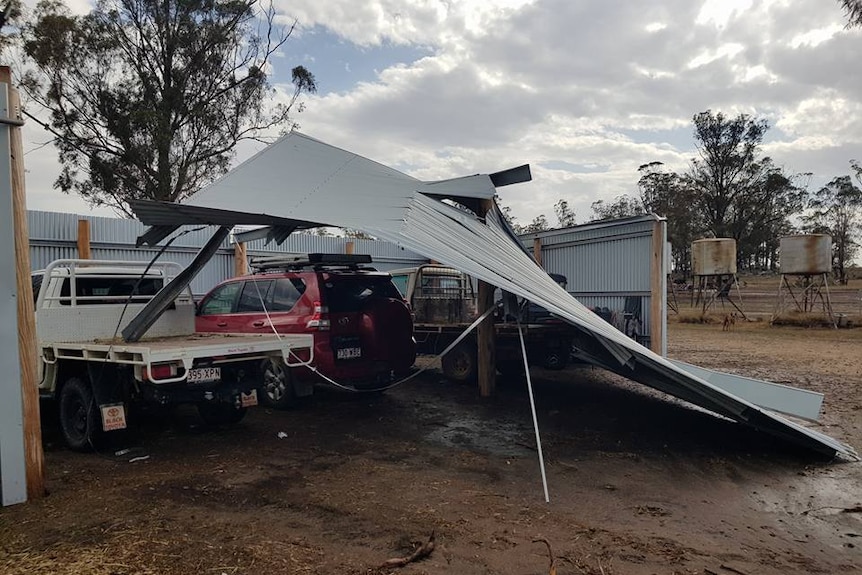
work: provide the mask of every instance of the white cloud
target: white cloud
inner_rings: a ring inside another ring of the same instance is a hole
[[[532,164],[533,182],[499,190],[521,223],[543,213],[553,221],[553,203],[564,197],[583,220],[593,201],[636,192],[637,166],[657,159],[672,169],[682,169],[693,154],[691,117],[706,108],[731,114],[744,112],[768,119],[774,127],[763,150],[791,171],[815,171],[827,180],[846,171],[849,158],[862,159],[862,75],[856,73],[862,30],[845,30],[840,5],[818,0],[706,0],[658,0],[651,2],[573,2],[569,0],[464,1],[328,0],[285,0],[283,8],[303,26],[321,26],[358,47],[428,46],[421,60],[380,67],[378,74],[337,93],[323,93],[306,99],[307,109],[298,119],[304,132],[430,180]],[[304,49],[312,72],[322,56]]]
[[[720,27],[726,26],[732,18],[750,9],[752,5],[752,0],[707,0],[703,3],[695,21],[696,24],[713,24]]]

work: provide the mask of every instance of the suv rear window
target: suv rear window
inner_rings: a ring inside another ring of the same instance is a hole
[[[239,313],[248,312],[264,312],[264,302],[268,312],[279,312],[290,311],[304,292],[306,287],[304,281],[299,278],[277,278],[279,279],[253,280],[245,282],[235,311]]]
[[[361,310],[366,300],[370,298],[391,298],[401,300],[402,296],[394,285],[389,277],[383,276],[350,277],[342,276],[335,278],[330,278],[323,285],[325,302],[331,312],[336,313],[355,312]]]

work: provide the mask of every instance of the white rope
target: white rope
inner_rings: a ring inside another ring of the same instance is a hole
[[[407,382],[430,368],[431,364],[421,368],[412,373],[408,376],[400,380],[379,388],[363,389],[358,389],[354,387],[341,384],[332,379],[318,370],[315,366],[305,363],[304,365],[311,371],[328,383],[340,389],[357,393],[374,393],[388,390]],[[487,310],[464,330],[455,340],[440,353],[430,361],[434,362],[443,357],[457,345],[483,321],[494,311],[493,306]],[[281,341],[282,337],[276,329],[272,321],[268,310],[259,288],[258,281],[254,281],[256,291],[268,323],[276,337]],[[297,359],[303,361],[294,352],[292,348],[288,348],[288,353]]]
[[[539,462],[543,486],[545,501],[549,504],[549,496],[542,448],[535,405],[530,372],[526,353],[522,326],[518,321],[518,328],[524,366],[534,427]]]

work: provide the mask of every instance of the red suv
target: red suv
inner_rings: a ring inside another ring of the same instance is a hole
[[[209,292],[197,307],[196,332],[241,333],[291,333],[309,333],[314,335],[314,355],[312,364],[322,374],[340,384],[369,389],[382,386],[408,371],[414,363],[416,351],[411,314],[389,274],[359,265],[372,262],[370,256],[337,254],[309,254],[303,257],[281,256],[251,260],[256,273],[226,280]],[[263,401],[274,407],[287,407],[298,397],[311,395],[314,383],[322,380],[306,367],[287,369],[281,362],[262,365]]]

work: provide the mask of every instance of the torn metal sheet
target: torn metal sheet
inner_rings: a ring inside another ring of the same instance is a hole
[[[518,245],[497,209],[484,220],[431,196],[493,199],[495,188],[491,176],[482,174],[441,182],[423,182],[365,158],[294,132],[277,141],[189,199],[178,211],[175,206],[148,202],[132,202],[132,208],[145,225],[175,225],[179,216],[190,218],[187,223],[238,213],[236,223],[289,226],[298,221],[358,229],[431,258],[540,305],[575,326],[581,335],[577,343],[594,363],[703,408],[829,456],[839,454],[851,458],[859,458],[853,448],[761,408],[685,370],[630,339],[571,297]]]

